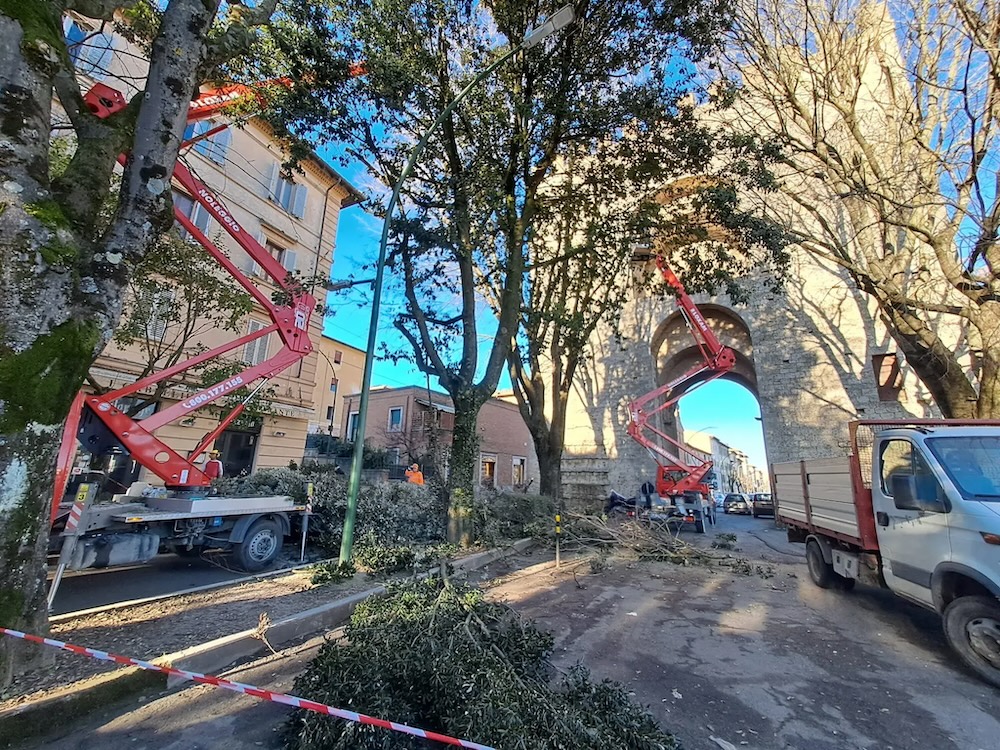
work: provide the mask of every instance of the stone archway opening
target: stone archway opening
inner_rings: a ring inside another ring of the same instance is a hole
[[[696,429],[703,444],[691,445],[698,450],[711,453],[729,446],[736,455],[751,456],[758,474],[763,472],[763,478],[756,476],[756,483],[766,487],[766,459],[764,455],[764,439],[760,414],[758,379],[750,330],[742,318],[730,308],[715,304],[701,304],[699,308],[721,343],[731,348],[736,356],[736,365],[731,371],[714,382],[706,383],[708,375],[689,384],[674,407],[659,414],[659,429],[681,442],[685,442],[684,430]],[[681,314],[675,311],[658,325],[651,342],[651,355],[656,365],[656,383],[661,385],[676,379],[703,362],[702,356]],[[716,472],[725,476],[726,487],[719,490],[731,491],[734,479],[725,472]],[[749,485],[750,462],[747,458],[747,474],[737,483]]]

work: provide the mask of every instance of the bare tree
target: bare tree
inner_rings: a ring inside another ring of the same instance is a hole
[[[760,148],[783,148],[777,195],[756,198],[766,214],[783,223],[801,248],[844,269],[856,285],[876,302],[883,322],[945,416],[960,418],[1000,416],[1000,189],[997,142],[1000,81],[1000,5],[982,0],[894,0],[885,4],[860,0],[762,0],[737,6],[737,21],[729,38],[726,73],[737,87],[720,86],[721,96],[738,101],[723,119]]]

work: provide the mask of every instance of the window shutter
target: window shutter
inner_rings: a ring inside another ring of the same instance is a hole
[[[260,363],[267,359],[269,334],[246,344],[244,350],[243,360],[252,366]],[[253,333],[267,327],[264,323],[254,320],[248,321],[247,334]]]
[[[146,320],[146,337],[148,341],[162,341],[166,332],[174,298],[174,289],[162,289],[157,291],[148,293],[143,301],[142,306],[148,308],[148,316]]]
[[[262,271],[261,268],[257,262],[251,258],[248,258],[249,262],[248,273],[252,276],[258,277],[262,275]],[[263,231],[258,231],[256,237],[259,244],[263,247],[266,245],[266,236]]]
[[[204,234],[208,235],[212,224],[212,217],[208,210],[199,204],[196,204],[191,217],[196,227],[201,230]]]
[[[277,190],[279,182],[279,169],[277,163],[271,163],[266,173],[265,180],[266,191],[264,197],[268,198],[277,203]]]
[[[281,260],[285,269],[294,274],[297,267],[297,252],[287,249],[283,251]]]
[[[232,135],[229,129],[225,129],[215,134],[211,139],[212,145],[209,158],[219,164],[225,164],[228,152],[232,139]]]
[[[209,121],[202,120],[189,125],[188,128],[191,132],[191,138],[195,138],[201,136],[209,130],[212,126]],[[205,156],[209,156],[212,148],[212,138],[204,138],[194,144],[194,150],[198,153]]]
[[[294,189],[293,204],[291,213],[298,218],[303,218],[305,214],[306,203],[308,194],[308,191],[305,185],[296,185]]]

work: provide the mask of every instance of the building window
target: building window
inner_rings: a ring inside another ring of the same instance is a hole
[[[297,264],[297,253],[281,246],[269,239],[264,243],[267,250],[289,273],[295,273]]]
[[[358,432],[359,422],[359,412],[351,412],[349,416],[348,425],[348,440],[352,442],[356,440]]]
[[[65,29],[67,48],[71,62],[79,73],[90,77],[96,80],[104,80],[109,75],[109,70],[114,54],[114,40],[111,34],[88,31],[74,21],[69,21]]]
[[[333,360],[334,364],[342,364],[343,353],[341,350],[335,350]]]
[[[139,302],[141,308],[140,313],[145,315],[145,333],[147,341],[162,341],[165,335],[173,311],[174,289],[161,289],[147,292]]]
[[[202,206],[187,195],[174,191],[173,198],[174,207],[190,219],[193,224],[207,236],[212,224],[212,218],[210,213]],[[188,239],[190,236],[189,232],[183,227],[179,225],[179,230],[180,234],[183,239]]]
[[[526,458],[522,457],[513,457],[512,464],[512,484],[516,486],[525,484],[526,480]]]
[[[268,199],[279,205],[287,212],[298,218],[304,218],[308,192],[305,185],[296,184],[282,177],[280,168],[278,164],[272,164],[268,177]]]
[[[330,386],[330,392],[336,394],[339,380],[335,377],[331,379]]]
[[[155,413],[158,407],[158,402],[145,403],[146,399],[140,396],[128,396],[117,399],[115,402],[116,407],[137,422],[148,417]],[[142,408],[134,414],[129,413],[141,404],[143,404]]]
[[[259,364],[267,359],[268,353],[268,340],[271,334],[268,334],[246,344],[244,348],[243,360],[250,365],[254,365]],[[267,327],[267,324],[254,320],[248,321],[247,334],[253,333]]]
[[[481,454],[480,469],[480,484],[485,487],[495,487],[496,479],[496,471],[497,455],[491,455]]]
[[[228,127],[196,142],[193,146],[194,151],[219,164],[224,164],[232,140],[232,136]],[[202,120],[188,125],[182,138],[186,142],[202,135],[223,123],[206,120]]]
[[[387,428],[389,432],[399,432],[402,430],[403,412],[403,407],[393,407],[389,409],[388,418],[388,423]]]
[[[898,401],[905,400],[903,392],[903,376],[899,360],[895,353],[873,354],[871,360],[877,387],[879,401]]]
[[[335,413],[335,405],[329,405],[326,410],[326,420],[331,423],[333,422]]]

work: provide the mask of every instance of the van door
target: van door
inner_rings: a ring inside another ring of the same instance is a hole
[[[905,438],[888,438],[878,443],[878,482],[873,482],[872,497],[885,579],[891,589],[902,595],[928,605],[933,605],[931,590],[931,574],[940,562],[950,559],[951,551],[948,525],[950,505],[940,482],[917,446]]]

